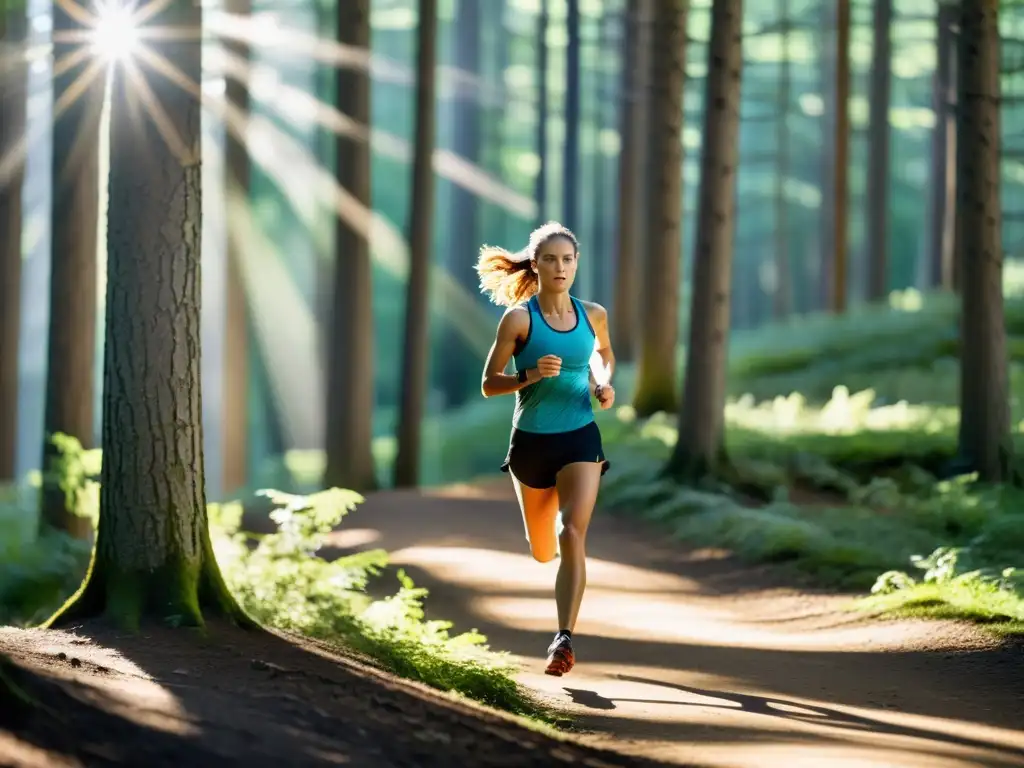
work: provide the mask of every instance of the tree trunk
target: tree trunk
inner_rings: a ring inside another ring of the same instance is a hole
[[[111,94],[111,140],[102,436],[103,442],[99,528],[92,564],[81,589],[48,623],[57,626],[99,614],[132,631],[147,617],[176,626],[203,626],[204,611],[249,624],[223,581],[211,545],[206,510],[201,409],[201,161],[200,106],[190,94],[164,78],[148,77],[149,86],[167,119],[168,137],[140,113],[136,88],[120,66],[115,71]],[[200,44],[196,39],[146,41],[194,83],[201,78]],[[199,4],[171,3],[155,22],[177,29],[199,29],[203,15]]]
[[[962,282],[961,354],[960,455],[972,464],[982,481],[999,482],[1011,479],[1013,458],[1002,281],[1003,258],[1000,183],[1000,41],[996,0],[963,0],[960,17],[959,71],[960,95],[958,115],[958,197],[957,214]]]
[[[669,464],[669,472],[693,481],[713,471],[724,452],[724,406],[726,383],[726,362],[729,334],[731,273],[734,237],[736,182],[739,160],[738,138],[742,65],[742,0],[719,0],[712,5],[703,133],[700,192],[686,371],[682,403],[679,415],[679,436]]]
[[[325,487],[342,487],[361,492],[376,488],[377,484],[372,453],[372,423],[374,403],[374,355],[371,254],[368,238],[339,216],[336,227],[336,253],[333,314],[328,371]],[[368,210],[372,208],[369,143],[339,134],[336,140],[336,176],[341,187]],[[365,127],[371,124],[369,69],[346,68],[337,72],[337,106],[339,111]],[[337,39],[340,44],[370,52],[370,0],[348,0],[338,8]]]
[[[611,334],[617,359],[630,362],[634,360],[637,329],[639,288],[641,276],[638,231],[641,227],[638,194],[641,184],[641,171],[646,143],[643,133],[643,119],[646,106],[644,96],[645,49],[642,45],[644,0],[628,0],[625,13],[626,34],[620,96],[620,126],[621,144],[618,162],[618,222]]]
[[[791,107],[791,70],[789,58],[791,22],[789,0],[779,0],[778,6],[781,28],[780,33],[781,41],[777,131],[776,135],[777,149],[777,162],[774,193],[775,211],[775,230],[774,255],[776,279],[772,298],[774,318],[781,321],[793,312],[793,280],[789,249],[788,203],[786,185],[790,172],[790,133],[789,118]]]
[[[537,22],[537,100],[538,98],[536,133],[537,151],[539,159],[538,171],[535,181],[535,197],[537,208],[538,226],[547,220],[547,161],[548,157],[547,142],[548,116],[548,63],[546,39],[549,22],[548,0],[541,0]]]
[[[579,0],[566,0],[566,22],[567,32],[564,121],[565,131],[565,140],[563,158],[563,180],[562,223],[570,229],[578,229],[580,216],[578,196],[579,170],[580,96],[580,19]]]
[[[610,250],[609,245],[609,222],[612,218],[608,203],[608,159],[602,149],[601,142],[604,129],[610,122],[607,115],[609,108],[614,104],[606,90],[607,61],[601,62],[604,52],[609,51],[608,28],[612,15],[604,11],[593,23],[594,35],[591,39],[590,49],[598,64],[593,69],[593,97],[592,106],[593,128],[593,148],[590,156],[592,173],[592,206],[589,220],[591,239],[586,265],[591,277],[590,300],[607,306],[609,302],[608,294]]]
[[[248,445],[248,395],[249,351],[247,303],[242,263],[242,240],[236,227],[229,226],[227,247],[224,355],[222,389],[222,491],[224,495],[238,492],[247,483]],[[227,187],[248,201],[250,186],[250,169],[248,152],[244,143],[244,127],[228,130],[226,135],[225,166],[228,174]],[[247,84],[241,78],[229,77],[226,81],[226,101],[237,108],[246,126],[250,109]],[[247,66],[250,58],[248,43],[244,40],[227,38],[223,42],[229,53]],[[233,15],[248,18],[251,12],[251,0],[227,0],[226,11]]]
[[[956,183],[956,62],[955,42],[952,28],[956,20],[956,10],[953,5],[943,2],[938,5],[936,38],[937,60],[933,83],[933,105],[935,124],[931,139],[931,168],[927,257],[928,267],[926,287],[954,290],[954,247]]]
[[[873,7],[873,49],[870,79],[869,108],[867,190],[867,229],[868,301],[880,301],[888,295],[888,214],[890,125],[889,120],[892,57],[891,30],[893,11],[892,0],[876,0]]]
[[[86,449],[94,444],[94,390],[97,307],[97,236],[99,185],[99,127],[104,94],[103,59],[54,73],[53,96],[55,114],[63,103],[71,102],[62,115],[54,119],[52,142],[51,262],[49,324],[44,427],[42,510],[42,523],[86,537],[90,531],[89,522],[70,513],[56,473],[60,455],[50,438],[57,433],[71,435]],[[58,3],[53,3],[54,62],[64,62],[82,45],[60,39],[64,35],[81,35],[86,29]],[[73,98],[83,82],[87,83],[85,90]]]
[[[841,314],[846,312],[848,291],[847,279],[848,227],[849,208],[848,202],[849,116],[850,82],[850,37],[851,15],[850,0],[837,0],[836,35],[835,43],[836,53],[836,101],[834,173],[833,177],[834,187],[833,200],[834,208],[834,255],[832,267],[832,307],[834,312]]]
[[[475,269],[480,212],[480,206],[474,193],[458,185],[452,185],[448,266],[450,274],[470,295],[479,296],[478,276]],[[448,407],[462,406],[472,394],[479,391],[479,374],[483,364],[453,329],[447,336],[441,350],[441,362],[438,373]],[[482,76],[480,41],[482,33],[481,0],[458,0],[455,21],[455,64],[464,76],[469,75],[478,86]],[[469,163],[479,164],[481,157],[481,123],[480,88],[460,86],[454,99],[454,152]]]
[[[0,170],[0,484],[15,480],[17,447],[19,346],[21,301],[21,277],[22,187],[24,171],[24,160],[15,156],[18,144],[24,135],[26,127],[27,69],[25,62],[27,35],[27,18],[23,4],[5,0],[0,0],[0,57],[5,61],[5,68],[0,74],[0,166],[13,161],[10,171]]]
[[[816,287],[818,296],[817,308],[826,311],[833,309],[833,295],[832,284],[836,251],[836,206],[835,195],[837,120],[837,59],[836,55],[837,21],[836,3],[829,1],[822,3],[820,11],[821,34],[817,38],[820,42],[820,85],[823,101],[820,171],[821,201],[819,223],[819,240],[820,252]]]
[[[415,487],[419,481],[421,433],[427,384],[429,341],[428,317],[429,275],[431,256],[434,181],[432,170],[432,159],[434,148],[437,0],[419,0],[415,141],[409,235],[411,250],[407,293],[401,382],[401,396],[394,481],[397,487]]]
[[[685,75],[687,0],[659,0],[654,9],[652,37],[652,94],[649,136],[652,198],[647,210],[646,228],[650,239],[647,262],[643,269],[639,355],[636,390],[633,403],[638,415],[644,417],[659,411],[675,412],[678,394],[676,385],[681,246],[683,88]]]

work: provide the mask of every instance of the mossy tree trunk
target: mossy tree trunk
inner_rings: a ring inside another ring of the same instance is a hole
[[[736,184],[739,159],[738,139],[742,64],[742,30],[743,0],[718,0],[712,5],[703,133],[704,143],[702,157],[694,273],[686,372],[679,421],[679,436],[668,466],[668,471],[685,479],[696,480],[713,471],[723,455],[727,349],[730,327],[730,293],[734,237]]]
[[[27,17],[24,4],[18,0],[0,0],[0,58],[5,66],[0,72],[0,483],[15,480],[17,448],[18,371],[21,300],[21,275],[22,189],[24,161],[14,155],[20,139],[24,136],[26,125],[27,73],[23,49],[27,41]]]
[[[1000,43],[997,0],[963,0],[960,15],[957,191],[958,203],[956,210],[962,281],[960,455],[970,463],[983,481],[999,482],[1012,476],[1013,448],[1011,436],[1007,352],[1002,284],[1003,258],[1000,176],[1001,121],[1000,116]]]
[[[687,0],[660,0],[654,5],[651,46],[652,52],[652,86],[648,143],[650,155],[651,196],[645,228],[649,242],[642,271],[641,310],[637,381],[633,404],[640,417],[660,411],[674,412],[677,404],[677,347],[679,331],[679,307],[681,246],[683,85],[685,80]]]
[[[102,441],[103,449],[98,537],[89,571],[81,590],[49,621],[52,626],[102,614],[118,625],[132,630],[146,617],[178,626],[202,626],[205,612],[249,624],[225,585],[212,550],[206,511],[201,410],[201,271],[201,166],[200,105],[193,97],[166,79],[151,76],[147,81],[168,120],[163,133],[142,112],[134,85],[121,66],[115,70],[111,99],[111,143]],[[150,40],[149,44],[194,83],[201,79],[200,43],[191,37],[181,40]],[[199,29],[203,15],[199,4],[173,2],[151,22],[177,29]]]
[[[419,480],[421,435],[426,395],[429,344],[428,319],[429,279],[434,201],[434,181],[432,169],[435,128],[435,93],[437,0],[419,0],[415,141],[409,237],[411,246],[411,260],[407,291],[401,383],[401,396],[394,481],[397,487],[415,487]]]
[[[328,487],[342,487],[361,492],[372,490],[377,484],[372,451],[372,424],[374,404],[374,341],[372,299],[372,265],[368,235],[339,216],[336,224],[333,311],[330,328],[327,379],[327,398],[326,465],[323,483]],[[366,140],[339,134],[336,139],[336,176],[341,187],[366,209],[371,210],[370,146]],[[369,66],[338,69],[336,80],[336,102],[339,110],[360,125],[369,126],[371,121]],[[370,47],[370,0],[347,0],[338,6],[337,39],[339,43],[365,52],[368,58]]]
[[[643,133],[645,49],[642,45],[642,7],[645,0],[627,0],[625,14],[625,41],[619,100],[621,146],[618,161],[618,206],[613,297],[611,319],[612,342],[618,359],[626,362],[634,360],[637,333],[639,286],[641,278],[638,230],[642,227],[638,194],[642,186],[641,171],[646,143]]]
[[[104,88],[104,61],[91,56],[77,66],[66,66],[82,47],[82,40],[67,40],[67,35],[82,35],[86,28],[59,3],[53,3],[54,60],[53,103],[55,112],[67,105],[62,114],[54,116],[52,151],[51,259],[49,323],[44,425],[42,523],[83,536],[90,532],[88,521],[71,513],[55,472],[60,455],[50,438],[59,432],[76,438],[85,449],[94,446],[94,390],[97,313],[97,227],[99,212],[99,168],[98,143]],[[86,89],[74,96],[83,83]]]
[[[889,212],[890,132],[889,112],[890,108],[892,51],[891,32],[893,13],[893,0],[875,0],[873,7],[873,46],[869,93],[869,102],[867,198],[867,264],[868,268],[867,299],[875,302],[886,297],[888,292],[888,216]]]
[[[222,385],[222,408],[221,489],[224,494],[238,492],[247,482],[248,448],[248,403],[249,341],[247,303],[242,263],[242,242],[237,227],[229,224],[227,247],[223,376]],[[235,76],[226,79],[226,100],[237,109],[243,124],[227,131],[225,168],[228,175],[227,188],[248,201],[250,188],[250,161],[242,136],[249,114],[249,95],[246,82]],[[250,58],[249,47],[245,40],[226,38],[223,43],[230,55],[247,66]],[[227,0],[226,12],[246,19],[251,13],[251,0]]]

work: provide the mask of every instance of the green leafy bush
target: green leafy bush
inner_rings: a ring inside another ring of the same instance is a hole
[[[489,650],[485,637],[474,630],[451,636],[449,622],[424,620],[423,602],[428,591],[416,587],[404,573],[399,572],[400,590],[384,600],[373,600],[364,592],[369,580],[387,564],[387,552],[372,550],[329,561],[315,556],[328,533],[363,499],[357,494],[335,488],[305,497],[273,491],[264,492],[277,507],[270,515],[278,527],[274,534],[258,535],[240,531],[241,505],[210,506],[216,556],[230,587],[247,612],[263,624],[343,645],[363,653],[403,677],[418,680],[441,690],[454,691],[495,707],[528,716],[549,718],[550,713],[531,698],[512,678],[515,668],[507,654]]]

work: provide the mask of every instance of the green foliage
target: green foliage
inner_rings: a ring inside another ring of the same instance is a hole
[[[910,290],[892,294],[887,304],[860,306],[843,315],[813,315],[735,335],[730,342],[729,392],[736,397],[749,393],[758,401],[799,392],[808,402],[819,404],[829,400],[835,387],[845,386],[852,391],[871,389],[881,403],[896,403],[902,400],[915,404],[957,405],[959,388],[959,303],[955,296],[940,294],[923,294]],[[1012,368],[1011,385],[1015,394],[1024,391],[1024,296],[1013,294],[1006,296],[1006,323]]]
[[[399,590],[385,599],[373,599],[366,591],[373,578],[380,575],[387,564],[387,552],[374,549],[331,560],[320,556],[326,537],[363,499],[358,494],[338,488],[301,496],[270,490],[262,492],[275,506],[270,515],[277,527],[274,533],[262,535],[241,531],[242,504],[210,505],[208,510],[214,550],[228,585],[248,613],[263,624],[310,636],[358,653],[398,675],[511,712],[551,723],[558,718],[553,711],[534,700],[512,677],[515,667],[507,654],[490,650],[483,635],[474,630],[452,635],[450,622],[425,619],[423,604],[428,592],[399,571]],[[92,545],[55,531],[39,532],[36,507],[28,503],[31,489],[0,489],[0,624],[36,625],[52,614],[79,586],[87,568]],[[70,498],[82,500],[97,492],[98,452],[85,452],[72,440],[60,441],[67,475],[60,480]]]
[[[1020,578],[1024,535],[1024,491],[975,485],[973,476],[938,482],[918,461],[951,449],[955,417],[946,409],[904,404],[872,407],[871,392],[851,396],[841,389],[831,401],[815,409],[796,396],[754,406],[751,398],[727,405],[727,442],[735,476],[706,489],[690,489],[660,475],[676,436],[674,421],[663,414],[636,422],[624,408],[618,422],[629,427],[612,433],[608,452],[617,470],[607,476],[600,499],[605,506],[657,522],[687,543],[725,547],[749,561],[779,563],[816,583],[875,594],[859,604],[866,609],[977,620],[1004,632],[1024,632],[1024,579]],[[754,487],[764,492],[765,504],[735,490]],[[904,570],[909,562],[925,573],[917,580]],[[790,496],[800,491],[814,494],[802,502]]]
[[[35,488],[0,487],[0,624],[29,625],[37,624],[54,612],[81,583],[91,552],[91,545],[59,531],[39,531]]]
[[[364,653],[397,674],[448,691],[454,691],[502,709],[529,716],[550,716],[511,678],[514,668],[507,655],[489,650],[484,636],[475,631],[450,635],[451,622],[425,620],[423,606],[427,591],[416,587],[404,572],[399,572],[399,591],[385,599],[373,600],[364,592],[368,582],[387,565],[387,552],[372,550],[329,561],[317,556],[327,534],[363,499],[356,493],[334,489],[303,497],[272,491],[265,492],[278,507],[271,515],[279,529],[273,534],[260,536],[239,531],[241,512],[239,505],[211,506],[211,528],[219,564],[232,591],[248,613],[263,624],[321,639]]]

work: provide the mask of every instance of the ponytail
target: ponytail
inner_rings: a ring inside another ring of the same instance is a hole
[[[500,306],[514,306],[526,301],[539,291],[539,278],[531,268],[531,257],[526,253],[513,254],[501,247],[484,245],[481,249],[476,269],[480,278],[481,292],[489,295],[492,302]]]
[[[531,264],[543,244],[554,238],[564,238],[571,243],[578,254],[578,242],[574,234],[567,228],[555,221],[550,221],[531,232],[527,247],[518,253],[514,254],[501,247],[484,245],[481,249],[476,269],[480,278],[481,293],[489,294],[492,302],[500,306],[514,306],[528,300],[539,291],[539,277],[531,268]]]

